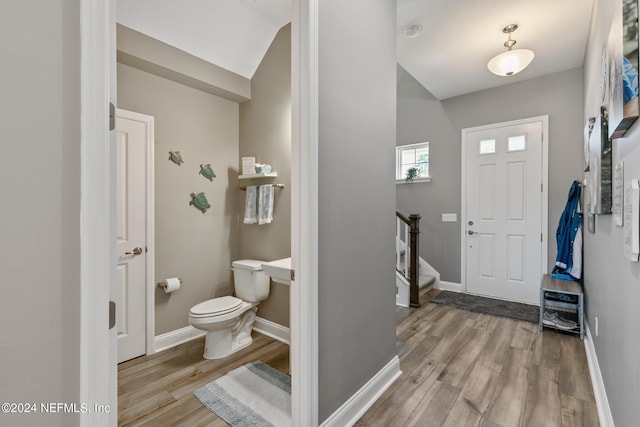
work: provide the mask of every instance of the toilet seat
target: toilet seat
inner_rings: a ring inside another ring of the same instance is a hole
[[[205,301],[194,306],[190,311],[190,315],[193,317],[208,317],[219,316],[231,313],[241,308],[244,302],[241,299],[231,296],[225,296],[216,298]]]

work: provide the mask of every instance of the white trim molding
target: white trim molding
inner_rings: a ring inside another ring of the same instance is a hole
[[[290,328],[291,338],[290,359],[292,378],[291,390],[292,426],[318,426],[318,214],[318,20],[318,0],[292,0],[292,36],[291,69],[292,85],[291,89],[292,111],[291,202],[292,211],[291,240],[292,267],[295,273],[290,290]]]
[[[257,332],[270,337],[284,343],[288,345],[290,344],[290,330],[289,328],[268,320],[260,317],[256,317],[253,329]]]
[[[401,374],[399,357],[397,355],[386,365],[329,417],[321,424],[321,427],[336,427],[353,426],[390,386],[399,378]]]
[[[206,331],[197,329],[190,325],[185,327],[169,332],[155,336],[154,343],[154,348],[155,352],[163,351],[206,335]]]
[[[153,342],[153,346],[149,354],[166,350],[201,337],[206,336],[206,331],[195,328],[190,325],[179,329],[155,336]],[[257,332],[282,342],[286,344],[290,344],[290,332],[289,328],[283,326],[262,318],[256,317],[253,329]]]
[[[115,327],[110,330],[106,327],[109,316],[109,301],[115,301],[115,220],[114,211],[115,191],[113,167],[115,158],[115,146],[108,128],[109,96],[116,91],[111,85],[112,72],[115,68],[115,39],[111,38],[111,27],[115,27],[115,1],[83,0],[80,3],[81,39],[81,112],[80,116],[81,136],[80,148],[81,152],[81,214],[80,237],[81,241],[80,280],[80,332],[79,401],[86,403],[91,407],[95,404],[108,405],[111,409],[109,417],[94,411],[80,415],[79,426],[117,426],[117,352]]]
[[[440,280],[436,289],[445,290],[456,292],[463,292],[462,284],[453,282],[444,281]]]
[[[584,343],[588,364],[590,376],[596,403],[600,425],[603,427],[614,427],[614,424],[611,411],[608,400],[599,364],[588,323],[585,319],[585,325],[586,335],[584,339]]]

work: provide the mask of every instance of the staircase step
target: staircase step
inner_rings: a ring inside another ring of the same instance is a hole
[[[435,282],[436,278],[430,275],[424,274],[420,274],[419,277],[418,281],[419,285],[419,289],[423,289],[431,285]]]

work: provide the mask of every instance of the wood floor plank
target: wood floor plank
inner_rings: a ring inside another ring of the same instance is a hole
[[[558,427],[562,426],[562,408],[558,386],[558,370],[536,365],[532,365],[529,369],[529,382],[524,413],[524,425],[532,427]]]
[[[195,396],[188,396],[181,400],[177,400],[155,412],[150,414],[134,423],[131,424],[131,427],[168,427],[178,425],[177,420],[187,416],[196,411],[204,410],[205,417],[211,423],[218,419],[218,417],[201,404]]]
[[[599,419],[596,407],[590,402],[560,393],[560,397],[562,404],[562,426],[591,427],[599,427]]]
[[[538,324],[527,322],[521,321],[517,323],[517,324],[511,344],[511,347],[517,348],[525,350],[533,350],[535,338],[539,330]]]
[[[532,363],[540,366],[551,367],[549,368],[557,367],[561,361],[561,349],[560,344],[564,339],[568,339],[568,336],[546,330],[543,332],[538,332],[534,345]]]
[[[467,382],[469,374],[473,369],[483,348],[485,347],[489,334],[487,330],[477,330],[463,336],[461,346],[457,349],[452,358],[448,361],[445,369],[438,379],[438,381],[460,388]]]
[[[426,359],[411,373],[402,378],[393,385],[393,390],[388,395],[388,399],[381,400],[379,404],[376,402],[376,409],[369,411],[368,416],[363,418],[364,425],[374,427],[385,427],[393,425],[402,425],[410,420],[409,419],[422,403],[424,397],[429,395],[430,390],[436,382],[438,377],[446,365]]]
[[[499,364],[504,364],[513,339],[518,322],[511,319],[501,318],[495,318],[500,323],[491,332],[488,340],[482,354],[481,358],[489,362]]]
[[[443,425],[451,410],[460,392],[458,388],[436,381],[434,385],[430,387],[427,393],[411,415],[409,420],[403,424],[394,424],[399,426],[410,427],[439,426]]]
[[[124,410],[149,396],[166,390],[173,384],[179,381],[188,381],[195,376],[201,374],[199,370],[193,366],[189,366],[178,370],[174,372],[170,372],[159,378],[148,382],[145,387],[141,388],[139,387],[129,392],[120,394],[118,398],[118,404],[120,409]]]
[[[443,425],[445,427],[474,427],[480,425],[484,415],[478,411],[476,407],[460,395],[459,395],[452,408]]]
[[[459,321],[451,326],[446,339],[441,339],[439,343],[434,350],[430,353],[430,357],[438,361],[449,363],[478,332],[472,328],[473,321],[469,319],[459,319]]]
[[[582,341],[576,336],[568,336],[560,342],[560,347],[561,353],[559,367],[559,376],[560,392],[584,400],[589,400],[594,399],[593,391],[591,383],[586,355]]]
[[[479,359],[474,366],[461,392],[461,397],[479,413],[485,415],[495,391],[502,370],[502,366],[482,359]]]
[[[141,400],[130,405],[125,408],[119,409],[118,421],[119,425],[127,425],[143,417],[148,414],[153,412],[172,403],[176,400],[171,394],[163,390],[143,400]]]
[[[487,419],[496,424],[504,426],[519,426],[523,416],[528,387],[528,369],[530,358],[530,353],[524,350],[513,348],[509,348],[506,359],[500,374],[499,380],[490,405]]]

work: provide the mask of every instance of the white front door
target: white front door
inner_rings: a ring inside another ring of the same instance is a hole
[[[117,273],[118,297],[116,303],[116,323],[118,344],[118,363],[143,355],[146,350],[146,273],[147,251],[146,221],[147,211],[146,203],[147,155],[147,146],[149,127],[149,117],[118,109],[116,120],[117,142],[116,174],[117,178],[116,197],[117,237]]]
[[[463,211],[467,212],[463,217],[463,257],[467,292],[501,299],[538,304],[543,258],[543,245],[546,241],[543,219],[544,194],[543,177],[543,120],[539,118],[528,121],[520,121],[463,130],[463,169],[467,173],[463,183]]]

